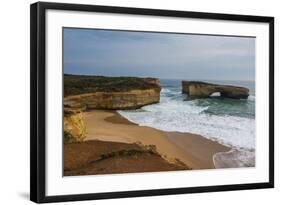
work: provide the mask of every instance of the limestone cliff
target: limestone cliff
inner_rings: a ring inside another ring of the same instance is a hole
[[[64,141],[67,142],[82,142],[86,136],[86,127],[84,123],[83,113],[81,111],[80,113],[72,114],[65,114],[64,117]]]
[[[83,141],[85,137],[86,129],[83,119],[83,111],[94,109],[136,109],[149,104],[158,103],[160,99],[160,88],[155,89],[137,90],[133,90],[125,92],[99,92],[83,94],[65,97],[64,100],[64,136],[65,142],[79,142]]]
[[[155,85],[160,87],[160,80],[156,78],[143,78],[145,82],[149,83],[150,84]]]
[[[72,75],[64,75],[64,112],[67,114],[75,113],[87,110],[96,109],[135,109],[146,105],[160,102],[160,93],[161,89],[160,84],[160,80],[156,78],[123,77],[114,77],[94,76]]]
[[[112,110],[121,109],[135,109],[147,105],[160,102],[160,93],[161,89],[160,84],[160,80],[155,78],[120,77],[89,76],[75,75],[64,75],[64,132],[65,142],[81,142],[85,137],[86,128],[83,119],[83,111],[94,109],[108,109]]]
[[[219,92],[222,97],[224,97],[236,99],[247,99],[249,95],[249,89],[244,87],[234,86],[228,85],[224,85],[208,83],[197,81],[182,81],[182,92],[187,94],[191,97],[198,97],[202,98],[207,97],[214,93]]]
[[[153,104],[154,103],[158,103],[160,99],[160,89],[153,88],[155,89],[137,90],[133,90],[125,92],[99,92],[83,94],[79,95],[69,96],[64,98],[64,109],[66,113],[77,112],[86,110],[97,109],[134,109],[139,108],[145,105]]]

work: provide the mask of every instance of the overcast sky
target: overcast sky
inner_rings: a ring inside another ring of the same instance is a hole
[[[64,73],[73,74],[83,74],[113,76],[146,76],[171,79],[171,78],[201,80],[255,80],[255,38],[235,37],[218,36],[160,33],[115,31],[88,29],[74,29],[64,28]]]

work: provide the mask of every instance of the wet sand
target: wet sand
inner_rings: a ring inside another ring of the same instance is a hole
[[[186,155],[189,156],[190,161],[192,161],[192,167],[194,167],[202,169],[215,168],[213,160],[213,156],[218,152],[222,153],[226,152],[230,150],[230,148],[222,145],[213,141],[207,139],[199,135],[193,134],[184,133],[176,132],[167,132],[167,138],[173,143],[183,150]]]
[[[95,111],[85,112],[85,121],[87,129],[86,138],[85,140],[96,140],[127,143],[140,143],[144,145],[155,145],[159,154],[165,159],[170,162],[174,162],[179,160],[193,169],[209,169],[214,168],[213,157],[214,154],[220,152],[225,152],[230,150],[230,148],[213,141],[207,139],[199,135],[187,133],[172,132],[168,132],[145,126],[140,126],[129,121],[116,112],[115,111],[93,110]]]

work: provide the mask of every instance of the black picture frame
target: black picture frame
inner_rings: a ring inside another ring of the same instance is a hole
[[[30,10],[30,103],[30,193],[30,199],[35,202],[39,203],[84,200],[91,200],[115,198],[132,197],[163,195],[221,191],[269,188],[274,188],[274,17],[257,16],[209,13],[151,9],[119,7],[73,4],[56,3],[39,2],[31,5]],[[107,13],[131,14],[170,17],[208,19],[255,22],[269,23],[269,26],[269,111],[269,182],[232,185],[209,186],[186,188],[178,188],[151,190],[125,191],[119,192],[96,193],[68,195],[50,196],[46,196],[46,180],[45,182],[46,170],[45,150],[46,142],[45,133],[46,98],[45,94],[46,84],[45,78],[46,70],[45,65],[46,61],[45,56],[45,42],[46,32],[45,28],[46,22],[46,9],[74,11],[98,12]]]

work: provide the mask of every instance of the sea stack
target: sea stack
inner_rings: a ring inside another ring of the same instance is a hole
[[[198,81],[182,81],[182,92],[187,94],[191,97],[194,98],[205,98],[209,97],[214,93],[220,93],[221,98],[222,97],[236,99],[247,99],[249,95],[249,89],[244,87],[228,85],[224,85],[209,83]]]

